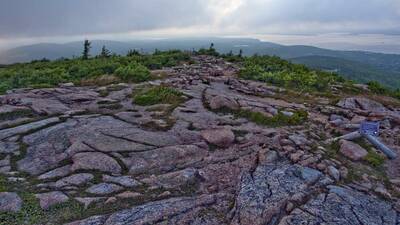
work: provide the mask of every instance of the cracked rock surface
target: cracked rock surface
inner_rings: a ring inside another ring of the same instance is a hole
[[[100,95],[98,87],[61,86],[57,88],[16,90],[0,97],[0,113],[27,112],[0,120],[0,211],[0,225],[2,218],[17,218],[28,211],[41,216],[34,224],[105,225],[139,224],[274,225],[327,224],[392,225],[399,224],[400,168],[398,161],[387,162],[381,167],[372,167],[365,160],[372,149],[361,143],[350,142],[346,154],[341,153],[339,143],[326,143],[338,134],[348,134],[365,118],[379,118],[386,121],[382,131],[382,140],[396,151],[400,151],[400,108],[382,104],[364,97],[343,97],[336,105],[324,100],[314,102],[298,100],[299,96],[289,96],[285,90],[259,82],[242,80],[235,77],[238,67],[221,59],[207,56],[195,56],[195,64],[165,69],[165,79],[138,84],[120,84],[100,88],[108,93]],[[132,93],[144,86],[166,84],[184,93],[186,100],[173,108],[169,105],[138,106],[132,100]],[[302,124],[294,126],[270,126],[258,124],[250,118],[234,113],[240,111],[259,113],[268,119],[283,114],[289,117],[299,110],[308,112],[308,119]],[[349,157],[355,150],[350,146],[357,146],[363,157]],[[106,107],[117,103],[121,107]],[[15,220],[4,224],[18,224]]]

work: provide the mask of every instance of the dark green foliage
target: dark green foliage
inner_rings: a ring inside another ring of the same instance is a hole
[[[103,45],[102,50],[101,48],[101,52],[99,56],[101,58],[109,58],[111,56],[111,52],[106,48],[107,47]]]
[[[0,68],[0,95],[9,89],[31,87],[35,88],[44,87],[51,87],[66,82],[80,83],[82,81],[99,77],[108,74],[113,75],[119,68],[121,73],[118,74],[123,81],[136,81],[147,80],[147,71],[143,66],[149,69],[159,69],[163,67],[178,65],[181,61],[189,61],[190,57],[186,52],[174,51],[160,52],[156,54],[148,55],[134,55],[129,57],[117,56],[111,56],[108,58],[93,58],[86,60],[78,59],[61,59],[54,61],[37,61],[29,63],[25,63],[10,65],[5,68]],[[132,77],[132,70],[134,75],[139,73],[139,76]],[[140,79],[134,79],[138,77]]]
[[[129,50],[127,54],[128,57],[136,56],[140,56],[141,55],[140,52],[135,49],[131,50]]]
[[[90,55],[91,43],[89,40],[85,40],[84,43],[84,49],[82,53],[82,59],[85,60],[89,59]]]
[[[369,90],[374,93],[377,94],[385,94],[387,93],[387,89],[384,87],[379,83],[375,81],[372,81],[367,83],[368,85]]]
[[[302,65],[293,64],[276,56],[254,56],[245,59],[244,63],[244,67],[240,72],[239,76],[244,79],[263,81],[278,86],[300,90],[311,91],[327,91],[329,86],[331,83],[340,81],[339,77],[335,74],[319,71],[313,71]]]
[[[211,43],[210,47],[208,49],[202,48],[200,48],[197,52],[197,54],[202,55],[218,56],[220,55],[216,50],[214,47],[214,43]]]
[[[385,87],[378,82],[374,81],[370,81],[372,82],[368,82],[368,87],[371,92],[377,94],[382,95],[386,95],[391,96],[395,98],[400,99],[400,89],[395,90],[391,90],[391,89]]]
[[[259,112],[255,112],[247,110],[239,110],[238,112],[234,112],[235,116],[239,117],[243,117],[257,124],[267,126],[273,127],[288,126],[300,125],[302,124],[306,121],[308,117],[308,113],[305,111],[297,111],[293,113],[295,114],[291,116],[287,116],[280,112],[276,115],[272,117],[268,117],[263,114]]]
[[[127,66],[122,66],[115,70],[115,74],[120,78],[125,81],[134,82],[141,82],[146,81],[150,79],[150,71],[144,66],[138,63],[133,63]]]
[[[145,106],[159,104],[169,104],[176,105],[180,104],[183,100],[183,94],[180,92],[172,88],[164,86],[158,86],[147,89],[146,89],[139,93],[134,96],[134,103],[140,105]]]

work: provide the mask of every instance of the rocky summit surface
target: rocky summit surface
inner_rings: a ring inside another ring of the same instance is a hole
[[[400,106],[387,101],[381,102],[362,96],[341,95],[340,88],[336,92],[337,102],[322,96],[295,93],[259,82],[237,79],[238,66],[206,55],[194,57],[196,64],[163,69],[163,79],[137,84],[120,84],[103,87],[77,87],[71,84],[63,84],[56,88],[14,90],[0,97],[0,224],[30,224],[108,225],[137,224],[195,224],[270,225],[331,224],[390,225],[400,224],[400,164],[399,160],[388,160],[363,140],[331,141],[338,137],[358,129],[360,122],[366,119],[382,121],[380,140],[400,154]],[[184,94],[184,101],[177,106],[165,105],[138,106],[132,99],[132,94],[148,85],[170,85]],[[304,123],[293,126],[281,125],[273,126],[261,125],[243,115],[238,111],[257,112],[267,118],[284,115],[291,118],[299,111],[308,112],[308,119]]]

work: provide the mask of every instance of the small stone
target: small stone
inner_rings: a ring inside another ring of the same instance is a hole
[[[342,166],[342,168],[341,166],[339,170],[340,172],[340,177],[343,177],[341,178],[346,179],[348,177],[348,173],[349,173],[347,168]]]
[[[54,185],[58,188],[66,186],[74,185],[77,186],[82,185],[88,182],[94,178],[95,177],[91,174],[87,173],[82,173],[78,174],[75,174],[57,181]]]
[[[224,148],[228,147],[233,143],[235,139],[235,135],[234,134],[230,129],[223,128],[221,129],[214,129],[204,130],[201,132],[201,136],[209,143],[215,145],[219,147],[223,147]]]
[[[67,165],[62,167],[61,167],[48,172],[39,176],[38,179],[40,180],[51,179],[59,177],[61,177],[65,176],[69,174],[71,169],[71,165]]]
[[[170,196],[172,193],[170,191],[166,191],[162,193],[157,197],[164,198]]]
[[[294,208],[294,204],[291,202],[289,202],[286,206],[286,212],[291,212]]]
[[[78,197],[76,198],[75,199],[75,200],[83,204],[85,209],[87,209],[90,205],[91,204],[95,202],[98,202],[104,199],[105,198],[99,197],[92,197],[94,198],[89,197],[83,198]]]
[[[282,114],[288,117],[291,117],[295,114],[293,112],[285,111],[281,111]]]
[[[392,197],[391,195],[388,191],[384,186],[385,185],[379,184],[378,185],[375,189],[374,191],[379,194],[386,198],[391,199]]]
[[[309,144],[309,142],[305,137],[298,135],[291,135],[290,134],[289,139],[294,142],[297,146],[302,147]]]
[[[68,201],[69,199],[69,197],[63,193],[58,191],[54,191],[56,192],[52,192],[40,194],[36,194],[35,196],[39,199],[41,208],[45,210],[47,210],[51,207],[55,205],[63,203]]]
[[[132,188],[140,185],[142,184],[131,177],[130,176],[126,176],[116,177],[107,175],[103,175],[103,181],[106,182],[116,183],[126,187]]]
[[[85,191],[91,194],[105,195],[121,191],[123,188],[120,186],[115,184],[105,183],[99,183],[101,184],[93,185]]]
[[[68,83],[63,83],[59,84],[59,87],[64,88],[68,88],[76,86],[73,84],[75,83],[70,82]]]
[[[278,153],[275,151],[269,151],[263,154],[260,152],[259,156],[259,160],[261,164],[267,164],[275,162],[279,157]]]
[[[221,96],[214,96],[210,101],[209,105],[211,109],[216,110],[225,108],[233,110],[235,110],[239,109],[239,105],[238,104],[235,100]]]
[[[116,202],[117,200],[117,198],[115,197],[112,197],[108,198],[105,202],[105,204],[112,204]]]
[[[317,169],[321,171],[324,171],[327,167],[328,166],[324,163],[321,163],[317,164]]]
[[[296,162],[294,163],[298,162],[305,153],[302,151],[297,151],[297,152],[290,155],[290,157],[291,161]]]
[[[135,192],[126,191],[126,192],[121,193],[117,195],[116,196],[116,197],[124,199],[131,198],[137,198],[141,196],[142,196],[142,194]]]
[[[331,166],[330,166],[326,169],[328,170],[328,173],[333,179],[334,177],[335,181],[339,181],[340,179],[340,174],[339,169],[338,171],[335,167]]]
[[[293,145],[293,142],[290,140],[283,138],[285,139],[281,139],[280,142],[280,143],[282,146]]]
[[[316,170],[306,167],[305,167],[301,169],[301,176],[307,183],[312,184],[319,180],[322,175],[322,173],[320,171]]]
[[[21,210],[22,204],[23,203],[21,198],[15,193],[9,192],[1,192],[0,195],[0,212],[18,212]]]
[[[358,161],[366,157],[368,153],[366,150],[357,144],[346,140],[342,140],[338,143],[340,143],[340,152],[345,156],[350,159],[354,161]]]

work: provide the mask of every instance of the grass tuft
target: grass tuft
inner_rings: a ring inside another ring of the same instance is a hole
[[[267,126],[273,127],[288,126],[302,125],[307,119],[309,114],[305,111],[297,111],[291,116],[287,116],[280,112],[276,115],[272,117],[268,117],[263,114],[259,112],[255,112],[248,110],[238,110],[240,111],[233,113],[238,117],[243,117],[257,124]]]
[[[178,105],[183,102],[184,98],[182,93],[172,88],[164,86],[157,86],[147,89],[146,89],[134,95],[134,103],[138,105],[144,106],[148,106],[158,104],[165,104]]]

